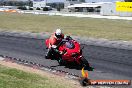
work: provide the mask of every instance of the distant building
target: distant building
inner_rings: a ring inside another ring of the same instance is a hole
[[[47,0],[33,0],[33,7],[36,8],[41,8],[46,7],[46,4]]]
[[[71,5],[78,4],[85,2],[85,0],[67,0],[64,2],[64,6],[65,8]]]
[[[103,3],[99,2],[97,3],[84,3],[71,5],[67,7],[70,12],[83,12],[96,13],[100,13],[101,7]]]

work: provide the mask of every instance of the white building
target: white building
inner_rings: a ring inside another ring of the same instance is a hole
[[[108,3],[102,4],[101,10],[100,14],[103,15],[107,16],[108,15],[117,15],[116,6],[116,4],[112,2],[110,3]]]
[[[65,6],[64,7],[66,8],[71,5],[83,3],[81,2],[85,2],[85,0],[65,0],[64,4]]]
[[[80,4],[76,4],[68,6],[67,8],[72,11],[79,12],[91,12],[100,13],[100,10],[103,3],[82,3]]]
[[[46,7],[46,2],[48,1],[44,0],[33,0],[33,7],[35,8],[39,7],[37,8],[41,8]]]

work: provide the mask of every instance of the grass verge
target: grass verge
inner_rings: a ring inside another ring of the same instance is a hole
[[[72,86],[62,84],[60,83],[55,82],[55,81],[50,79],[47,77],[43,77],[37,74],[36,74],[25,72],[21,70],[19,70],[12,68],[7,67],[0,65],[0,88],[69,88]]]
[[[40,15],[26,14],[18,14],[4,13],[0,13],[0,30],[6,30],[11,31],[13,30],[18,31],[22,31],[39,32],[52,32],[57,28],[62,28],[64,32],[65,33],[69,35],[70,34],[75,35],[91,37],[96,38],[103,38],[113,40],[123,40],[132,41],[132,21],[122,20],[116,20],[104,19],[86,18],[69,17],[55,16]]]

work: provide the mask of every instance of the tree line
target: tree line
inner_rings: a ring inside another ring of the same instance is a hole
[[[29,0],[27,1],[0,1],[0,6],[31,6],[32,7],[33,6],[33,2]]]

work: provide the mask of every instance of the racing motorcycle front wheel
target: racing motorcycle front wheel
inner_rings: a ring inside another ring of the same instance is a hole
[[[90,66],[88,61],[83,57],[82,56],[81,63],[81,67],[83,67],[87,70],[93,71],[93,68]]]

